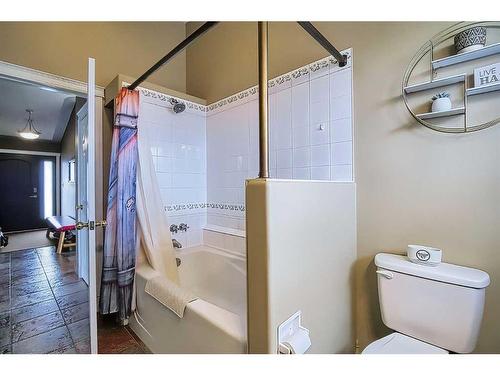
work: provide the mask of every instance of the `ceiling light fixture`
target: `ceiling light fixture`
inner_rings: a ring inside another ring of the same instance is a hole
[[[27,111],[29,115],[26,125],[23,129],[18,131],[19,135],[24,138],[26,139],[33,140],[39,138],[41,132],[36,129],[34,125],[34,123],[32,117],[33,110],[29,109],[26,109],[26,113]]]

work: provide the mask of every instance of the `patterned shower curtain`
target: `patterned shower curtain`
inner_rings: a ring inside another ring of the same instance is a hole
[[[122,88],[115,101],[115,117],[113,134],[107,210],[107,225],[105,235],[100,301],[100,311],[103,314],[117,313],[122,324],[127,324],[131,311],[135,270],[136,244],[136,182],[138,151],[137,146],[137,126],[139,107],[139,92]]]

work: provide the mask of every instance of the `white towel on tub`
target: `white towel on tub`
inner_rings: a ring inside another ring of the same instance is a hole
[[[199,297],[194,296],[190,291],[182,288],[162,275],[158,275],[148,280],[145,287],[145,292],[154,298],[181,318],[183,317],[186,305],[190,302],[195,300]]]

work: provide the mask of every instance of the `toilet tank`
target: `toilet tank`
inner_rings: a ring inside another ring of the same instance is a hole
[[[434,266],[423,265],[412,263],[407,257],[397,255],[380,253],[375,256],[375,263],[377,267],[378,291],[382,319],[385,325],[396,331],[453,352],[462,353],[471,353],[476,346],[483,314],[485,295],[485,289],[490,283],[489,275],[481,270],[444,263]]]

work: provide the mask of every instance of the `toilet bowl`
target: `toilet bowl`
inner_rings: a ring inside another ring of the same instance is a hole
[[[395,332],[373,342],[363,350],[362,354],[446,354],[450,352],[469,353],[473,351],[476,345],[483,314],[485,295],[485,289],[490,283],[489,275],[483,271],[467,267],[444,263],[432,267],[411,262],[406,256],[380,253],[375,258],[380,309],[383,323]]]
[[[370,344],[363,350],[362,354],[449,354],[449,352],[441,348],[410,337],[396,332],[375,341]]]

